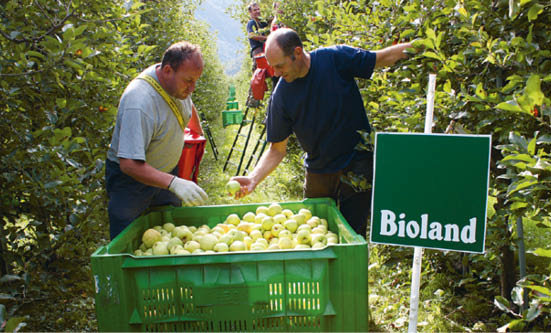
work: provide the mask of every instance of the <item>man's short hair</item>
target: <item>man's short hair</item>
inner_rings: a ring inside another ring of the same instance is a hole
[[[168,49],[164,52],[162,60],[161,67],[164,67],[166,65],[171,65],[172,69],[176,71],[180,65],[186,61],[186,60],[191,59],[193,55],[198,54],[202,58],[201,50],[199,45],[192,44],[186,41],[181,41],[171,45]]]
[[[258,5],[256,1],[251,1],[247,7],[248,11],[251,12],[251,10],[254,5]]]
[[[294,51],[297,46],[303,48],[302,42],[298,34],[294,30],[287,28],[281,28],[272,33],[274,40],[282,51],[285,56],[293,56]]]

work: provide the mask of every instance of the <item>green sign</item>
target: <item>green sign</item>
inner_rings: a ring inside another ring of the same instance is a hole
[[[371,242],[378,243],[480,253],[484,253],[491,139],[490,135],[455,135],[399,133],[376,133],[371,226]]]

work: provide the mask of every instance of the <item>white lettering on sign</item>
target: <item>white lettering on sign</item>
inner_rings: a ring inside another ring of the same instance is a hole
[[[385,236],[394,236],[401,237],[425,239],[450,242],[461,242],[467,244],[476,243],[476,225],[477,219],[474,217],[469,219],[469,224],[464,226],[461,230],[457,224],[445,224],[435,221],[429,223],[429,214],[422,214],[420,222],[413,220],[406,222],[406,213],[399,214],[399,220],[396,222],[396,214],[390,210],[381,210],[381,226],[380,235]]]

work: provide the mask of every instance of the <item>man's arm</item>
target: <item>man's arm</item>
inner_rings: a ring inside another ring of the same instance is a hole
[[[131,177],[137,181],[145,184],[151,186],[167,189],[174,176],[168,173],[163,172],[153,167],[144,161],[131,159],[119,158],[120,167],[121,171],[127,175]]]
[[[286,149],[288,138],[287,138],[282,141],[271,143],[269,149],[263,155],[258,164],[248,176],[244,176],[232,177],[232,180],[238,181],[241,185],[241,190],[234,195],[237,199],[241,198],[250,193],[253,192],[257,185],[267,177],[280,163],[286,155]]]
[[[394,65],[398,60],[407,58],[408,56],[404,51],[408,48],[412,47],[411,43],[403,43],[395,45],[382,49],[383,50],[374,51],[376,54],[376,59],[375,68],[385,67]]]
[[[194,206],[203,204],[209,198],[205,191],[192,181],[186,180],[170,174],[156,169],[144,161],[138,160],[120,158],[119,160],[121,171],[136,180],[147,185],[158,187],[163,189],[167,189],[174,193],[182,202],[186,206]]]
[[[267,36],[258,35],[253,32],[251,32],[248,34],[248,38],[251,39],[258,41],[265,41],[267,40]]]

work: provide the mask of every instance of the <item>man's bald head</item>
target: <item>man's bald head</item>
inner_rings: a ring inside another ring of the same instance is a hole
[[[294,57],[293,54],[296,47],[300,47],[302,50],[303,45],[301,40],[297,33],[293,30],[289,28],[280,28],[270,34],[266,42],[266,49],[267,49],[276,45],[282,51],[284,56]]]

